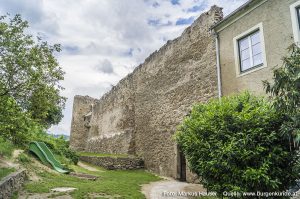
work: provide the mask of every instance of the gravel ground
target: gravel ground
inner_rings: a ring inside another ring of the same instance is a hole
[[[182,196],[182,194],[193,193],[197,193],[201,192],[204,193],[207,191],[199,184],[193,184],[184,182],[180,182],[172,179],[167,179],[167,180],[155,182],[149,184],[143,185],[142,189],[142,193],[145,194],[146,198],[149,199],[183,199],[192,198],[194,197]]]

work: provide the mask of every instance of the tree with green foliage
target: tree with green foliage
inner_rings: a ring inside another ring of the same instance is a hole
[[[190,115],[186,117],[176,133],[175,138],[184,153],[189,164],[190,169],[198,175],[202,184],[210,191],[216,191],[220,197],[223,192],[254,192],[259,191],[264,192],[285,191],[291,186],[295,184],[295,180],[299,178],[299,167],[297,163],[298,158],[296,152],[289,149],[289,140],[282,136],[279,131],[284,119],[272,106],[269,102],[262,98],[256,97],[246,92],[239,95],[212,100],[205,104],[203,103],[195,105],[192,110]]]
[[[58,157],[62,157],[62,160],[68,159],[74,163],[78,162],[78,156],[73,150],[69,149],[69,142],[61,138],[54,138],[46,133],[46,129],[55,124],[59,123],[63,116],[62,111],[64,107],[66,98],[61,96],[62,87],[59,85],[60,81],[64,79],[64,73],[53,54],[60,52],[60,45],[50,45],[38,37],[34,40],[33,36],[26,33],[29,26],[27,21],[23,21],[20,15],[17,15],[12,18],[8,15],[0,17],[0,142],[3,138],[7,143],[11,143],[22,147],[26,147],[30,141],[43,141],[51,148]],[[26,161],[26,156],[22,156],[21,161]],[[5,151],[2,147],[0,152]]]
[[[13,98],[8,96],[2,96],[0,99],[0,137],[4,138],[18,145],[22,145],[29,141],[31,128],[37,124],[31,119],[29,114],[23,111]]]
[[[291,54],[288,56],[283,58],[283,67],[278,68],[274,70],[273,83],[267,82],[269,81],[264,81],[265,88],[267,93],[271,95],[274,102],[273,105],[276,110],[284,115],[285,119],[284,123],[281,127],[281,133],[285,136],[290,140],[290,150],[298,149],[300,138],[300,48],[293,44],[290,48]]]
[[[29,114],[32,119],[47,128],[54,124],[56,124],[62,119],[62,111],[64,107],[66,99],[59,94],[63,88],[59,85],[60,81],[64,79],[64,73],[58,63],[54,55],[56,52],[60,52],[60,45],[50,45],[38,37],[35,40],[32,35],[25,33],[29,26],[27,21],[23,21],[20,15],[17,15],[12,18],[8,15],[0,17],[0,100],[3,98],[11,97],[21,109]]]

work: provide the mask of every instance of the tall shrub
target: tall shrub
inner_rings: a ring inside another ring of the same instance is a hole
[[[288,140],[279,133],[279,129],[282,124],[283,119],[270,104],[262,98],[255,97],[247,92],[239,95],[228,97],[224,97],[220,100],[213,100],[205,104],[198,104],[194,106],[191,113],[180,126],[175,138],[182,149],[188,161],[190,167],[192,171],[199,175],[202,184],[210,191],[215,191],[221,196],[223,192],[252,192],[261,191],[265,192],[280,191],[285,191],[292,185],[299,176],[299,169],[296,163],[297,157],[295,152],[289,150]]]
[[[281,133],[285,136],[290,140],[290,149],[294,150],[298,149],[297,145],[299,145],[300,137],[300,48],[293,44],[290,48],[290,55],[283,58],[283,66],[274,70],[273,79],[272,83],[265,81],[264,83],[267,93],[270,94],[274,102],[273,105],[276,110],[284,115],[285,120],[281,128]]]

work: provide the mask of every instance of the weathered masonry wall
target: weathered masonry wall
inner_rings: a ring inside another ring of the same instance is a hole
[[[0,198],[3,199],[7,199],[12,198],[13,194],[21,189],[23,184],[25,181],[27,176],[26,175],[26,170],[21,170],[10,174],[2,179],[0,182]]]
[[[144,63],[136,68],[133,73],[129,75],[119,82],[118,85],[100,99],[92,108],[92,113],[86,116],[85,122],[83,118],[76,109],[81,106],[74,103],[80,100],[74,101],[73,119],[71,135],[75,134],[71,140],[71,144],[76,149],[81,150],[83,145],[76,144],[78,139],[86,141],[86,145],[83,149],[91,152],[114,153],[125,153],[134,154],[142,158],[146,168],[159,174],[176,178],[180,176],[179,169],[181,164],[176,143],[172,137],[178,125],[189,112],[193,104],[197,102],[204,102],[217,96],[217,79],[215,49],[214,38],[209,28],[222,18],[222,13],[221,8],[214,6],[211,10],[201,15],[191,26],[187,28],[179,38],[168,42],[158,51],[149,56]],[[88,121],[88,123],[83,129],[81,124],[73,124],[76,123],[83,123]]]
[[[209,99],[217,96],[217,80],[215,50],[215,46],[214,39],[209,30],[212,24],[219,20],[222,14],[219,8],[213,8],[209,12],[201,15],[191,26],[186,29],[180,37],[168,43],[147,59],[144,64],[135,71],[135,75],[137,88],[136,93],[135,115],[136,129],[136,153],[144,158],[145,163],[145,167],[159,174],[176,178],[179,177],[177,172],[178,158],[177,146],[172,137],[175,132],[177,127],[183,119],[189,112],[193,104],[197,102],[204,102]]]
[[[255,9],[242,17],[232,24],[228,26],[219,33],[220,39],[220,59],[221,69],[222,89],[223,95],[227,95],[240,92],[244,90],[248,90],[258,94],[265,94],[262,82],[262,80],[271,80],[273,75],[272,68],[282,65],[282,57],[288,53],[287,49],[294,41],[291,21],[290,6],[298,0],[268,0]],[[237,77],[235,64],[234,53],[233,38],[249,29],[262,22],[265,45],[265,49],[267,65],[259,70]]]
[[[131,157],[100,157],[84,156],[80,156],[79,160],[90,163],[94,165],[100,166],[107,169],[112,170],[124,170],[139,169],[144,168],[143,160],[141,158]]]
[[[99,102],[94,105],[90,123],[90,128],[88,137],[86,150],[91,152],[114,153],[133,153],[133,149],[134,145],[133,141],[134,125],[135,125],[134,118],[134,91],[133,80],[131,76],[127,76],[127,77],[120,81],[116,87],[102,97]]]

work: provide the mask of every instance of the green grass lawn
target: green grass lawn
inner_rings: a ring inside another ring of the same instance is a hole
[[[102,154],[98,153],[84,152],[79,152],[78,155],[80,156],[84,156],[99,157],[129,157],[129,155],[127,154]]]
[[[15,171],[15,169],[13,168],[0,168],[0,180],[11,173]]]
[[[143,170],[121,171],[107,170],[97,167],[100,171],[90,171],[78,166],[73,165],[72,169],[77,172],[91,174],[99,177],[96,181],[92,181],[78,178],[68,175],[59,174],[51,173],[45,171],[37,172],[38,176],[42,177],[42,181],[36,182],[30,182],[25,185],[26,191],[32,193],[48,193],[51,188],[60,187],[73,187],[79,189],[70,194],[75,198],[81,199],[84,198],[88,198],[88,193],[96,193],[113,196],[120,196],[120,198],[129,199],[140,199],[145,197],[141,192],[141,185],[149,183],[152,181],[156,181],[160,179],[160,178],[154,175]]]

